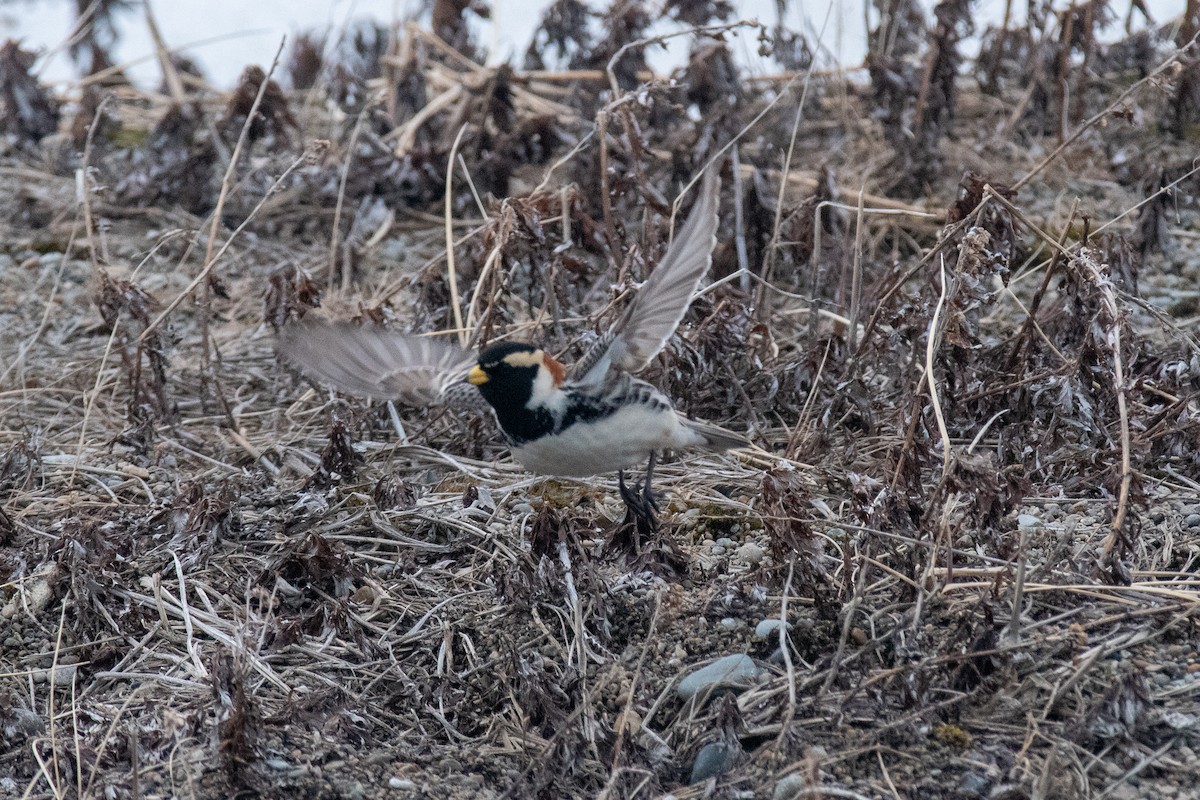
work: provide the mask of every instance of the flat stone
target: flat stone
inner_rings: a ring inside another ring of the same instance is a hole
[[[744,654],[735,654],[720,659],[685,676],[680,682],[676,690],[681,699],[686,700],[717,687],[744,689],[756,681],[761,671],[752,658]]]
[[[773,800],[791,800],[798,797],[809,788],[808,782],[803,776],[796,774],[792,774],[784,777],[776,783],[772,796]]]
[[[958,791],[970,797],[975,797],[984,798],[992,786],[994,782],[989,776],[979,772],[971,772],[963,776],[959,783]]]
[[[1017,520],[1019,529],[1034,530],[1044,526],[1043,521],[1037,516],[1030,514],[1019,514]]]
[[[755,637],[759,639],[765,639],[777,637],[781,622],[779,618],[768,618],[760,621],[755,627]],[[788,624],[786,629],[791,630],[792,626]]]
[[[736,550],[736,554],[739,559],[753,566],[757,566],[763,559],[765,555],[765,550],[759,544],[752,542],[747,542],[742,545]]]
[[[734,765],[740,752],[740,748],[729,745],[724,742],[713,742],[702,747],[695,760],[689,783],[695,784],[725,773]]]

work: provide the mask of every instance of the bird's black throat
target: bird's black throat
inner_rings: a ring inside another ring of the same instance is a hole
[[[543,409],[540,414],[526,407],[532,392],[534,375],[530,375],[526,382],[502,382],[493,377],[478,387],[484,398],[492,407],[501,428],[512,445],[517,445],[543,434],[553,425],[548,413]],[[540,421],[541,416],[548,419],[544,422]]]
[[[494,410],[499,424],[511,444],[515,446],[551,432],[555,422],[547,409],[532,410],[528,406],[538,374],[538,366],[514,366],[498,357],[490,349],[481,356],[480,366],[488,376],[488,380],[478,386],[480,393]]]
[[[613,413],[617,407],[607,399],[569,390],[565,405],[555,409],[530,405],[540,372],[546,368],[542,362],[528,363],[531,359],[519,357],[538,353],[537,349],[529,345],[518,343],[503,343],[488,348],[480,355],[479,368],[487,375],[487,381],[477,384],[482,396],[494,409],[499,425],[512,446],[519,446],[547,435],[558,434],[564,429],[579,422],[589,422]]]

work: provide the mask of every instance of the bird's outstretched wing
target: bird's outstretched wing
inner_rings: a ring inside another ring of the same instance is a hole
[[[463,382],[469,369],[476,361],[475,355],[447,342],[429,337],[408,335],[373,326],[361,326],[349,323],[306,320],[286,326],[280,333],[279,350],[282,357],[309,377],[346,393],[375,399],[396,400],[413,405],[440,403],[460,404],[459,383],[478,396],[478,391]]]
[[[719,188],[719,163],[713,163],[704,174],[699,194],[687,219],[679,229],[667,251],[617,322],[593,344],[572,370],[571,379],[585,384],[601,381],[611,367],[632,373],[640,371],[656,356],[679,325],[700,282],[711,266],[718,224]]]

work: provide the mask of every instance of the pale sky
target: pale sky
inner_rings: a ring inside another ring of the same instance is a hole
[[[268,67],[282,36],[313,28],[342,29],[350,19],[369,17],[381,22],[406,18],[419,3],[407,0],[154,0],[153,9],[163,36],[169,47],[184,47],[217,87],[228,88],[249,62]],[[65,52],[64,40],[70,30],[74,3],[69,0],[12,0],[0,6],[0,39],[21,38],[26,48],[40,49],[50,55],[36,66],[45,81],[71,81],[75,70]],[[812,42],[824,24],[824,47],[843,64],[859,64],[865,52],[863,2],[790,2],[788,28],[805,30]],[[520,60],[547,0],[491,0],[492,20],[476,26],[477,36],[496,62],[512,58]],[[152,44],[142,12],[134,10],[121,16],[122,39],[115,56],[124,63],[138,60],[127,71],[136,82],[152,86],[159,80]],[[774,24],[774,0],[733,0],[740,18]],[[758,57],[754,33],[745,33],[732,46],[752,72],[776,69]],[[683,36],[665,53],[651,51],[651,65],[665,72],[683,62],[690,43]],[[1148,5],[1158,24],[1181,12],[1182,0],[1149,0]],[[1003,13],[1004,0],[977,0],[977,21],[997,21]],[[807,19],[801,19],[799,8],[804,7]]]

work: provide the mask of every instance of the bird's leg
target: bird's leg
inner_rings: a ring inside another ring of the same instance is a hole
[[[654,468],[657,462],[657,453],[650,455],[645,478],[639,487],[636,483],[632,489],[626,484],[623,470],[618,471],[618,482],[620,494],[627,510],[625,520],[615,528],[605,547],[605,554],[621,553],[631,558],[630,563],[639,568],[646,568],[658,574],[678,576],[686,572],[686,558],[668,538],[658,536],[660,530],[657,516],[658,502],[651,488]]]
[[[627,508],[626,524],[631,534],[631,548],[635,553],[639,551],[642,537],[652,535],[658,531],[657,503],[644,484],[640,489],[631,487],[625,482],[624,470],[618,470],[619,493]]]
[[[624,474],[624,469],[618,471],[619,493],[628,508],[632,510],[640,504],[640,499],[637,493],[629,488],[625,481]]]
[[[624,471],[618,471],[619,493],[628,510],[639,523],[638,528],[644,527],[651,532],[657,529],[657,520],[656,516],[657,504],[651,495],[646,494],[644,486],[640,492],[635,488],[630,488],[624,479]]]
[[[646,506],[654,511],[660,510],[657,499],[651,488],[653,473],[657,458],[657,451],[652,451],[648,462],[642,492],[642,498]]]

